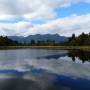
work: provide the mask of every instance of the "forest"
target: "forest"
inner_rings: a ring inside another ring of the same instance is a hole
[[[89,46],[90,44],[90,33],[88,34],[83,33],[81,34],[80,35],[76,37],[75,34],[71,35],[73,36],[69,38],[67,44],[73,46]]]
[[[0,36],[0,46],[15,46],[20,44],[16,41],[14,41],[10,39],[6,36]]]
[[[73,33],[71,37],[68,37],[68,41],[62,42],[58,42],[50,40],[49,39],[45,41],[38,41],[32,40],[30,41],[32,42],[28,43],[23,42],[25,43],[20,43],[16,41],[14,41],[10,39],[6,36],[0,36],[0,46],[21,46],[19,45],[24,46],[89,46],[90,44],[90,33],[87,34],[83,33],[81,34],[78,36],[77,36],[74,34]]]

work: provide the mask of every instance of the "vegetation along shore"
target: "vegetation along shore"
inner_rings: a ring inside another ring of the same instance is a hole
[[[19,43],[18,41],[16,41],[10,39],[6,36],[0,36],[0,49],[13,49],[28,48],[33,48],[42,49],[40,48],[47,49],[80,49],[81,50],[90,51],[90,33],[88,34],[82,33],[81,35],[77,36],[76,37],[74,33],[71,37],[68,37],[68,40],[64,42],[57,42],[49,40],[49,39],[45,41],[38,41],[32,40],[28,43],[24,43],[26,42],[23,43]]]

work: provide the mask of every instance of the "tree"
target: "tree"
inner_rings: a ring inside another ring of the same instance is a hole
[[[16,41],[14,41],[5,36],[6,37],[0,36],[0,46],[11,46],[20,44]]]
[[[30,42],[31,45],[35,45],[35,40],[31,40],[31,44]]]

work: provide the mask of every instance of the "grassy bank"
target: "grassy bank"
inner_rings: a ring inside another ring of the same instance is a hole
[[[73,49],[77,49],[86,51],[90,51],[90,46],[0,46],[0,49],[30,49],[28,48],[33,49],[58,49],[56,50],[62,49],[66,49],[70,50]]]

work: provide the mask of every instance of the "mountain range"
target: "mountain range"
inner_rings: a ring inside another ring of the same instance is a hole
[[[37,40],[42,41],[51,40],[57,42],[64,42],[68,40],[68,38],[64,36],[61,36],[57,34],[48,34],[40,35],[42,34],[38,34],[34,35],[30,35],[26,37],[20,36],[8,36],[8,38],[14,40],[14,41],[18,41],[20,43],[25,43],[23,42],[30,43],[31,41],[32,40],[39,41]]]

